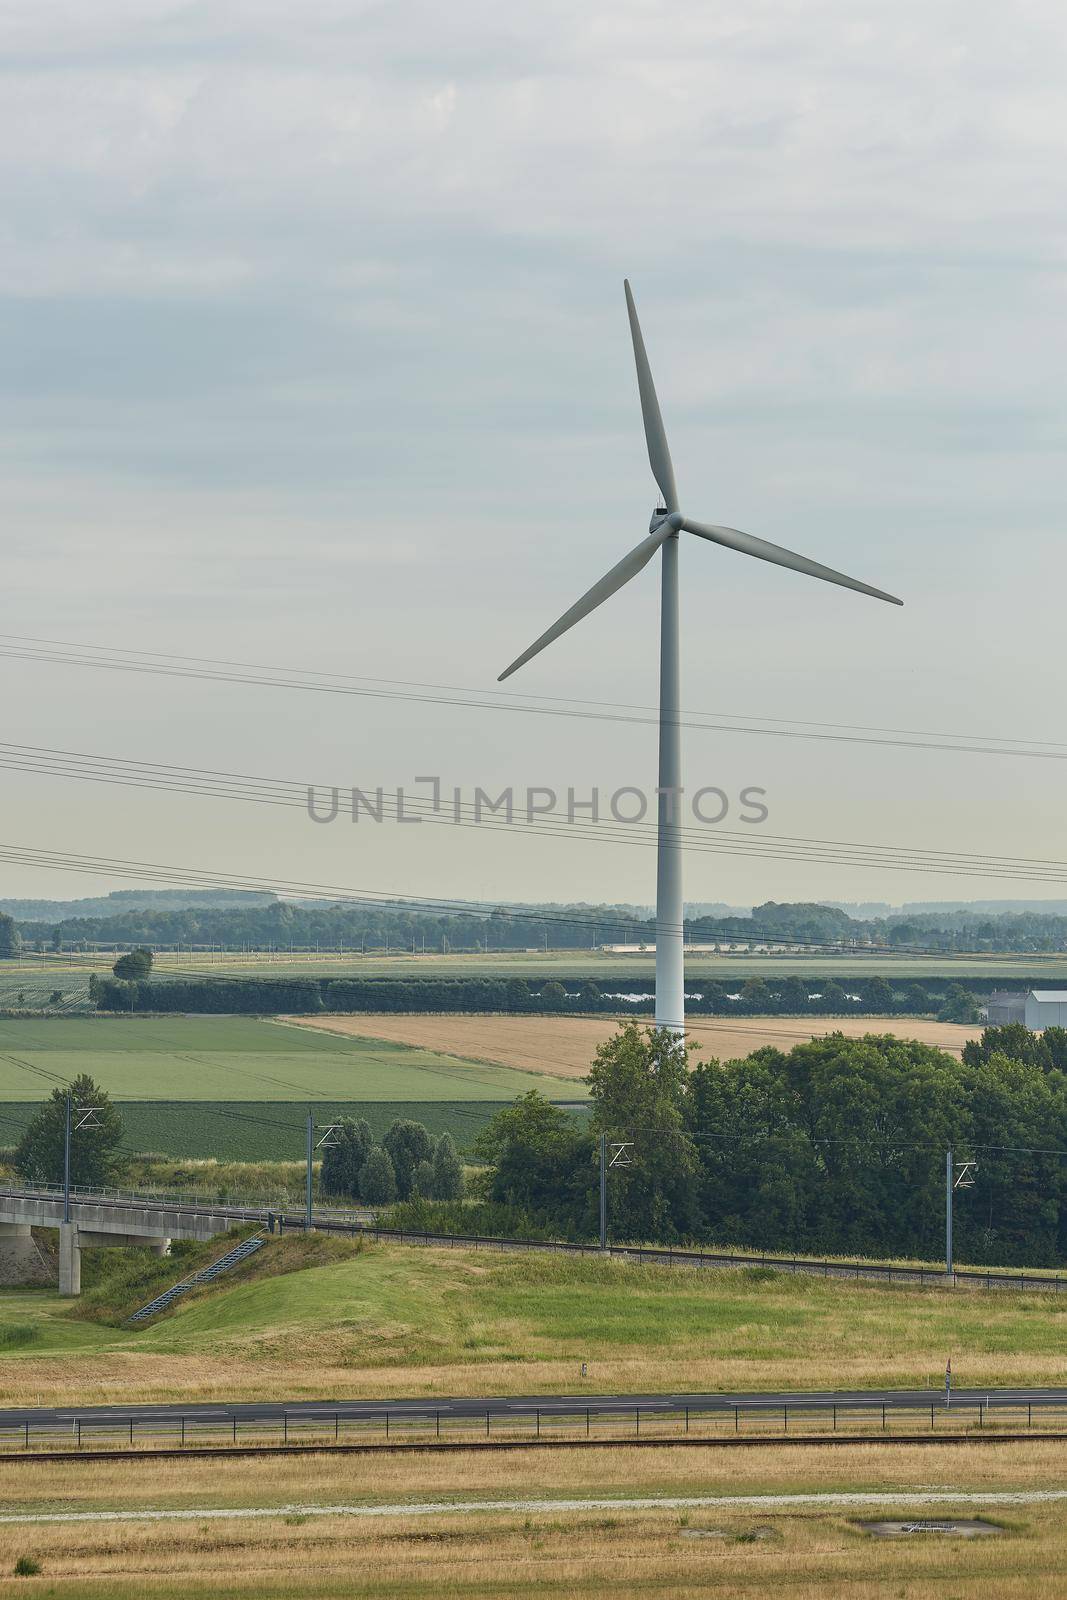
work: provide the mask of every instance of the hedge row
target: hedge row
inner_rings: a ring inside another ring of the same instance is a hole
[[[591,1013],[651,1015],[654,1000],[641,979],[618,977],[529,981],[521,979],[262,979],[258,978],[149,980],[131,983],[94,977],[89,988],[98,1008],[107,1011],[262,1014],[333,1012],[461,1013]],[[882,976],[867,974],[853,977],[728,980],[692,980],[686,1006],[690,1015],[920,1015],[940,1011],[949,993],[960,988],[953,978],[940,978],[891,984]],[[964,986],[978,1000],[989,991],[988,981]]]

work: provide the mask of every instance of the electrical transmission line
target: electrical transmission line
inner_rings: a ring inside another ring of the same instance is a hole
[[[522,714],[654,726],[658,720],[654,708],[636,704],[529,695],[449,685],[322,672],[231,660],[131,650],[0,633],[0,658],[192,680],[509,712]],[[680,711],[678,725],[687,730],[735,733],[793,739],[1046,760],[1067,760],[1067,743],[1004,736],[825,722],[718,711]]]

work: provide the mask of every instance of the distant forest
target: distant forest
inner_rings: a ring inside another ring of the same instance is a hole
[[[2,901],[0,908],[11,908],[24,945],[48,949],[79,944],[224,947],[229,949],[370,950],[399,949],[508,951],[529,949],[586,950],[601,945],[654,943],[654,918],[632,907],[609,905],[518,907],[503,913],[497,911],[447,912],[356,903],[288,902],[263,895],[182,891],[121,891],[98,900],[68,903],[57,921],[26,908],[61,907],[61,903]],[[1000,914],[955,909],[901,913],[862,919],[832,905],[766,902],[753,908],[751,916],[688,917],[684,926],[690,943],[725,946],[756,941],[839,944],[856,950],[916,948],[933,952],[1053,953],[1067,950],[1067,915],[1024,911]]]

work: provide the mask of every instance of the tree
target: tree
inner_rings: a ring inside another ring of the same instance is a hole
[[[949,986],[943,1005],[938,1013],[938,1021],[968,1024],[973,1024],[979,1020],[979,1010],[973,994],[969,989],[957,983]]]
[[[524,979],[513,977],[508,980],[505,991],[505,1005],[508,1012],[523,1011],[529,1009],[530,1003],[530,993],[528,985]]]
[[[102,1187],[121,1176],[127,1165],[122,1151],[123,1127],[120,1116],[107,1095],[89,1075],[81,1074],[68,1087],[72,1102],[71,1183],[90,1187]],[[26,1181],[36,1183],[58,1183],[63,1180],[67,1089],[57,1087],[26,1128],[16,1148],[14,1162],[17,1171]],[[79,1114],[89,1107],[96,1109],[84,1127],[78,1128]]]
[[[800,1105],[784,1074],[785,1059],[778,1050],[764,1049],[741,1061],[701,1063],[691,1074],[685,1106],[686,1126],[696,1141],[700,1159],[699,1198],[703,1237],[717,1241],[773,1249],[804,1248],[809,1198],[816,1176],[816,1159],[800,1128]]]
[[[808,1005],[808,983],[795,976],[789,976],[781,984],[779,994],[779,1007],[782,1012],[787,1013],[804,1014]]]
[[[133,982],[148,979],[153,965],[153,952],[145,947],[138,947],[118,957],[112,969],[115,976],[121,980]]]
[[[591,980],[587,979],[580,985],[580,1003],[583,1010],[595,1011],[599,1009],[602,998],[599,986]]]
[[[411,1199],[438,1199],[435,1190],[434,1165],[429,1161],[423,1160],[418,1163],[412,1176],[411,1193]]]
[[[591,1223],[594,1216],[594,1156],[592,1140],[576,1119],[532,1090],[498,1112],[474,1139],[474,1155],[493,1166],[488,1197],[491,1201],[550,1216],[555,1225],[581,1218]]]
[[[566,1005],[567,995],[562,984],[555,980],[551,980],[543,985],[540,995],[541,1003],[546,1009],[561,1010]]]
[[[437,1141],[434,1151],[432,1171],[432,1195],[434,1199],[445,1201],[459,1199],[463,1192],[463,1171],[451,1135],[445,1132]]]
[[[320,1177],[320,1188],[324,1194],[358,1198],[360,1194],[360,1176],[373,1142],[370,1126],[366,1119],[357,1121],[349,1117],[344,1117],[333,1133],[331,1143],[324,1148]]]
[[[864,984],[866,1007],[874,1013],[881,1015],[887,1015],[892,1011],[893,1003],[893,992],[887,980],[881,976],[876,976]]]
[[[1067,1029],[1057,1026],[1049,1026],[1044,1029],[1042,1036],[1042,1041],[1049,1054],[1050,1066],[1061,1071],[1067,1071]]]
[[[631,1021],[599,1047],[587,1078],[593,1110],[592,1125],[594,1133],[610,1139],[632,1141],[631,1165],[616,1169],[611,1208],[614,1231],[623,1237],[668,1240],[688,1231],[695,1215],[695,1180],[699,1165],[694,1147],[683,1125],[683,1106],[688,1074],[686,1045],[666,1028],[641,1028]]]
[[[995,1053],[974,1069],[965,1063],[970,1117],[969,1135],[977,1161],[973,1186],[957,1195],[956,1232],[960,1257],[1036,1265],[1062,1258],[1064,1227],[1064,1175],[1062,1159],[1053,1152],[1062,1142],[1064,1099],[1062,1080],[1058,1074],[1045,1072],[1038,1062],[1025,1062]]]
[[[5,958],[14,957],[18,955],[21,949],[21,940],[16,923],[9,914],[0,912],[0,957]]]
[[[753,977],[744,981],[741,991],[741,1004],[745,1011],[754,1014],[765,1014],[773,1010],[773,1001],[770,989],[761,977]]]
[[[977,1067],[988,1061],[995,1055],[1001,1055],[1015,1061],[1047,1070],[1053,1065],[1052,1043],[1057,1041],[1048,1041],[1049,1029],[1043,1034],[1033,1032],[1023,1023],[1014,1022],[985,1028],[979,1040],[968,1040],[962,1048],[962,1060],[967,1066]]]
[[[410,1197],[413,1177],[416,1167],[423,1161],[431,1162],[433,1157],[433,1143],[425,1126],[417,1121],[397,1119],[389,1127],[382,1142],[390,1158],[394,1172],[397,1194],[403,1201]]]
[[[939,1247],[942,1210],[943,1158],[931,1154],[955,1146],[967,1129],[966,1104],[958,1066],[944,1051],[889,1035],[847,1039],[838,1031],[794,1048],[784,1062],[784,1075],[797,1100],[797,1124],[803,1129],[821,1174],[811,1192],[808,1242],[798,1241],[798,1247],[838,1253],[933,1255]]]
[[[373,1145],[369,1152],[360,1175],[360,1198],[369,1204],[389,1204],[397,1199],[397,1185],[393,1165],[387,1150],[380,1145]]]

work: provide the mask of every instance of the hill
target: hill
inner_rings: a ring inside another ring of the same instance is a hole
[[[984,1296],[781,1275],[759,1270],[703,1271],[561,1256],[358,1244],[298,1236],[272,1240],[243,1270],[144,1329],[109,1326],[88,1316],[118,1318],[131,1305],[130,1258],[109,1250],[83,1309],[43,1293],[0,1292],[0,1403],[16,1404],[46,1392],[56,1404],[131,1399],[365,1396],[538,1392],[588,1393],[884,1385],[925,1386],[939,1381],[949,1352],[961,1384],[1055,1383],[1061,1379],[1065,1310],[1046,1296],[1008,1293]],[[184,1276],[182,1262],[148,1263],[138,1294]],[[3,1334],[15,1326],[32,1331],[10,1346]]]

